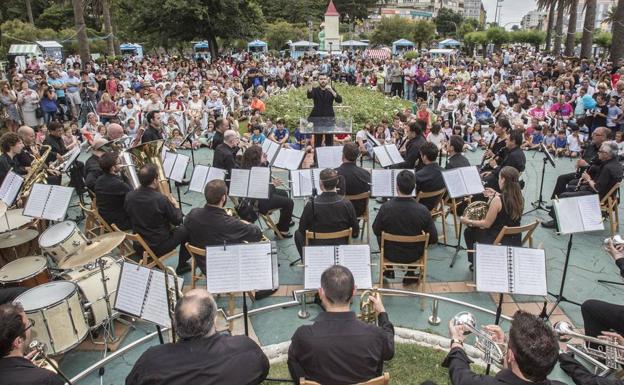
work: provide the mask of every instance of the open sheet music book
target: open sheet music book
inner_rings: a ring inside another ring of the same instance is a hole
[[[19,192],[24,180],[24,178],[17,174],[12,171],[9,171],[6,176],[0,188],[0,200],[5,203],[8,208],[12,206]]]
[[[260,242],[206,247],[206,272],[207,290],[213,294],[238,292],[258,290],[270,290],[279,288],[277,253],[271,242]]]
[[[278,168],[290,170],[297,170],[301,164],[305,155],[305,151],[290,149],[282,149],[277,155],[272,166]]]
[[[397,197],[398,193],[396,190],[396,177],[403,169],[371,169],[371,196],[376,197]],[[411,194],[416,197],[416,189],[414,189]],[[414,172],[411,168],[407,171]]]
[[[367,140],[372,141],[370,142],[374,145],[372,146],[381,146],[381,144],[373,135],[368,132],[366,132]]]
[[[476,244],[476,283],[477,291],[501,293],[547,296],[546,263],[544,250],[518,247]]]
[[[319,168],[314,168],[312,169],[307,169],[295,170],[290,172],[290,177],[292,185],[292,193],[293,197],[312,196],[314,186],[317,190],[317,194],[321,194],[320,185],[320,174],[322,170]]]
[[[262,151],[266,154],[267,160],[271,166],[272,166],[281,148],[281,145],[271,140],[267,139],[266,138],[262,144]]]
[[[27,201],[23,211],[23,216],[46,219],[54,221],[61,221],[65,218],[67,210],[73,194],[74,188],[53,185],[41,184],[36,183],[33,187]]]
[[[308,246],[304,247],[304,288],[313,290],[321,288],[321,274],[329,267],[335,265],[341,265],[347,267],[354,276],[355,284],[358,289],[367,289],[372,288],[372,277],[371,270],[370,249],[369,245],[341,245],[337,246]]]
[[[604,228],[600,206],[600,203],[598,194],[587,195],[574,197],[555,199],[552,202],[557,219],[558,231],[563,234],[567,234],[590,231],[603,230]]]
[[[342,163],[342,154],[343,146],[328,146],[326,147],[317,147],[316,150],[318,168],[322,169],[331,168],[335,168],[339,167]]]
[[[169,152],[165,152],[165,157],[163,163],[163,167],[165,174],[167,178],[177,182],[182,182],[190,159],[188,156],[181,154]]]
[[[171,326],[165,281],[165,273],[159,270],[152,269],[129,262],[124,261],[122,265],[122,269],[119,280],[114,308],[119,311],[165,327]],[[170,289],[174,289],[174,276],[169,274],[169,279]],[[178,276],[178,287],[182,289],[183,283],[183,278]]]
[[[229,192],[229,196],[254,198],[259,199],[269,199],[269,187],[271,171],[268,167],[252,167],[251,170],[243,169],[231,169],[231,178]]]
[[[216,179],[224,180],[227,174],[226,170],[214,167],[201,165],[196,165],[193,171],[193,175],[189,184],[189,190],[197,192],[203,193],[206,185],[209,182]]]
[[[387,144],[380,146],[374,146],[373,150],[375,157],[382,167],[386,167],[403,162],[404,160],[395,144]]]
[[[442,175],[450,197],[453,198],[457,198],[482,193],[484,190],[483,184],[476,166],[469,166],[467,167],[463,167],[442,171]]]

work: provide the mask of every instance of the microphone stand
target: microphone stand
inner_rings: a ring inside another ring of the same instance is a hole
[[[548,211],[544,205],[547,202],[543,200],[543,190],[545,175],[546,163],[550,162],[554,168],[555,165],[543,143],[540,147],[539,151],[544,153],[543,163],[542,170],[540,187],[538,200],[531,203],[534,208],[522,214],[525,215],[539,210]]]
[[[187,134],[185,138],[181,144],[182,147],[187,141],[191,144],[191,149],[190,147],[191,153],[191,157],[193,166],[194,168],[196,164],[194,156],[194,150],[193,141],[191,140],[191,136],[194,136],[193,132],[191,132]]]

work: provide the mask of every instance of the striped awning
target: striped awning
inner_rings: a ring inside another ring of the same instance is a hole
[[[26,55],[24,56],[31,55],[35,56],[37,55],[41,55],[41,51],[36,44],[14,44],[10,46],[8,54],[11,55]]]
[[[365,50],[363,56],[368,59],[389,59],[391,56],[391,51],[385,48],[381,48],[383,49],[369,49]]]

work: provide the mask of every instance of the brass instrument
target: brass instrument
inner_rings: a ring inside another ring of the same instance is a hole
[[[465,335],[470,334],[475,334],[475,342],[474,347],[484,353],[484,361],[488,364],[493,364],[499,367],[503,367],[504,359],[505,355],[499,344],[495,342],[487,331],[476,328],[476,318],[469,312],[463,311],[458,313],[453,317],[452,322],[454,326],[462,325],[467,329],[464,333]]]
[[[35,152],[32,154],[33,160],[30,166],[30,170],[24,178],[21,191],[17,200],[23,200],[29,196],[34,184],[39,183],[45,183],[48,177],[47,170],[46,160],[51,151],[51,146],[47,145],[42,145],[41,148],[46,148],[42,156]]]
[[[376,289],[362,291],[360,298],[360,313],[358,317],[363,322],[370,324],[377,324],[377,315],[375,311],[373,302],[369,298],[374,295],[378,299],[380,295]]]
[[[52,162],[48,167],[54,170],[61,171],[63,170],[66,164],[75,152],[76,151],[80,151],[80,147],[76,147],[75,149],[68,151],[63,155],[62,156],[62,160],[58,160],[58,159]]]
[[[624,365],[624,346],[618,344],[615,338],[602,339],[581,334],[573,331],[572,327],[567,321],[558,321],[553,326],[554,331],[557,333],[561,341],[565,342],[572,337],[578,338],[593,344],[600,345],[598,348],[593,348],[586,345],[578,347],[567,344],[568,348],[589,361],[597,367],[601,367],[603,362],[609,369],[618,370],[620,365]]]
[[[131,147],[132,142],[132,138],[128,136],[124,136],[112,141],[110,141],[100,147],[99,151],[110,152],[116,152],[121,153]]]
[[[173,268],[167,265],[164,270],[165,278],[165,285],[167,297],[167,302],[169,315],[171,323],[172,342],[176,342],[177,338],[175,330],[175,309],[178,299],[183,295],[179,288],[179,278]],[[174,278],[173,279],[173,288],[170,287],[170,277]]]
[[[36,354],[32,357],[32,361],[37,367],[46,369],[56,373],[61,377],[62,377],[66,384],[72,385],[72,383],[68,377],[59,369],[58,365],[55,360],[51,359],[45,352],[45,345],[37,340],[32,340],[29,345],[30,351],[35,350]],[[41,359],[37,358],[41,355]]]
[[[489,207],[489,202],[480,201],[476,201],[470,203],[465,209],[463,215],[464,216],[471,220],[482,220],[486,217]]]
[[[134,188],[139,187],[138,178],[136,174],[141,167],[146,164],[151,164],[155,165],[158,171],[158,190],[163,194],[170,198],[170,200],[175,200],[171,195],[168,181],[164,171],[161,155],[164,143],[162,139],[145,143],[128,149],[125,153],[130,155],[122,157],[122,170],[126,177],[132,184]]]
[[[135,147],[141,144],[142,137],[146,129],[144,128],[146,127],[139,127],[136,134],[130,145],[130,146]]]

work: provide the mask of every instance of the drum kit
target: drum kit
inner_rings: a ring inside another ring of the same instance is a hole
[[[15,302],[21,304],[32,323],[32,336],[42,344],[45,351],[53,356],[65,353],[78,345],[89,335],[94,344],[106,344],[116,342],[113,320],[119,318],[119,313],[113,310],[119,277],[121,272],[122,258],[111,254],[125,239],[125,234],[116,232],[98,236],[89,240],[72,221],[64,221],[50,226],[37,239],[42,255],[27,256],[15,259],[0,268],[0,287],[24,287],[29,289],[16,298]],[[39,234],[34,230],[25,231],[12,229],[7,225],[9,235],[3,238],[4,234],[0,234],[0,248],[8,248],[34,239]],[[103,342],[94,341],[94,335],[98,334],[101,327],[104,332]],[[4,215],[3,209],[0,204],[0,215]],[[31,231],[36,234],[31,239]]]

